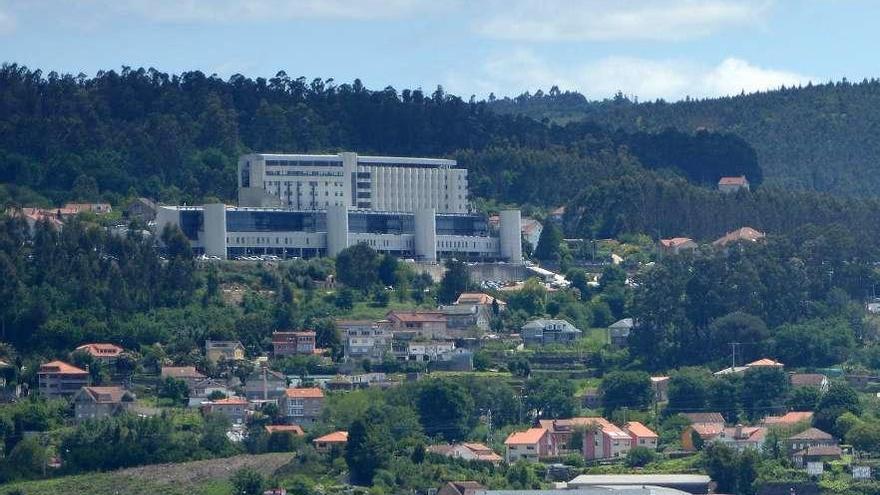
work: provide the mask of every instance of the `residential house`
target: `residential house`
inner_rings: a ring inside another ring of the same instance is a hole
[[[718,182],[718,190],[723,193],[733,193],[742,190],[748,191],[750,188],[747,178],[744,176],[725,177],[721,177]]]
[[[480,332],[485,332],[489,330],[490,318],[491,313],[483,307],[476,305],[443,305],[439,307],[439,311],[445,316],[446,320],[448,335],[455,338],[474,336]]]
[[[659,243],[660,252],[669,255],[675,255],[679,254],[683,251],[692,251],[698,248],[698,244],[692,239],[684,237],[675,237],[677,238],[661,239]]]
[[[157,204],[150,199],[142,197],[138,197],[130,204],[126,210],[126,216],[129,218],[137,218],[145,222],[149,222],[155,219],[157,212]]]
[[[337,375],[331,380],[324,385],[327,390],[347,390],[364,389],[373,386],[383,387],[390,386],[392,382],[389,382],[385,373],[365,373],[354,375]]]
[[[431,341],[427,342],[404,340],[406,339],[396,339],[392,341],[392,354],[396,360],[401,361],[428,362],[437,361],[441,355],[454,351],[456,347],[453,341]]]
[[[324,403],[324,394],[320,388],[312,387],[308,388],[288,388],[279,400],[279,409],[284,416],[287,423],[297,424],[302,426],[311,425],[318,421],[320,418]]]
[[[550,436],[547,429],[543,428],[531,428],[525,431],[512,433],[505,441],[506,451],[505,459],[509,463],[513,463],[519,460],[524,460],[530,462],[537,462],[540,458],[548,456],[551,451],[551,443]]]
[[[698,437],[703,444],[713,440],[722,433],[725,427],[725,421],[723,416],[719,413],[687,413],[681,414],[692,423],[682,431],[680,439],[683,450],[693,451],[698,450],[696,443]]]
[[[48,210],[37,208],[22,208],[18,209],[6,209],[7,216],[22,218],[28,226],[29,232],[32,236],[35,233],[36,225],[41,222],[47,223],[57,231],[61,230],[63,226],[60,215],[53,210]]]
[[[521,219],[521,232],[523,239],[531,245],[533,250],[537,248],[540,237],[544,227],[538,220],[530,217],[525,217]]]
[[[74,214],[82,213],[86,212],[98,214],[103,214],[110,213],[112,209],[111,205],[107,203],[67,203],[62,210],[75,212]]]
[[[188,407],[201,407],[202,403],[208,401],[208,397],[217,391],[227,397],[235,394],[229,387],[226,381],[213,378],[204,378],[193,382],[193,386],[189,387],[189,394]]]
[[[742,451],[746,449],[752,449],[759,450],[763,448],[767,432],[767,428],[762,426],[745,426],[738,424],[734,427],[725,427],[714,439],[714,440],[727,445],[737,451]]]
[[[314,439],[312,442],[316,451],[320,453],[328,453],[332,451],[334,447],[335,447],[341,450],[346,446],[348,438],[348,431],[336,431]]]
[[[521,327],[521,333],[524,343],[528,346],[541,346],[555,343],[559,343],[563,344],[572,342],[581,337],[582,331],[567,321],[560,319],[537,319],[527,323]]]
[[[713,246],[719,248],[724,248],[731,244],[741,242],[758,242],[763,240],[766,236],[765,234],[750,227],[742,227],[742,228],[729,232],[712,243]]]
[[[399,331],[407,331],[415,333],[418,337],[430,339],[443,339],[448,337],[447,328],[447,318],[441,311],[391,311],[387,313],[386,318],[390,323],[392,328],[395,333]]]
[[[664,402],[668,401],[668,392],[670,377],[668,376],[650,376],[651,385],[655,396],[655,401],[660,402]]]
[[[211,362],[215,363],[222,359],[226,361],[239,361],[245,359],[245,350],[243,345],[237,341],[215,341],[207,340],[205,343],[206,358]]]
[[[454,304],[459,305],[475,305],[480,306],[488,310],[492,313],[492,308],[496,306],[498,307],[499,312],[506,310],[507,305],[506,302],[484,293],[462,293],[457,299]]]
[[[609,341],[612,347],[619,348],[623,348],[627,346],[629,336],[634,326],[634,322],[633,318],[624,318],[614,323],[608,327]]]
[[[822,393],[826,392],[829,387],[829,381],[827,376],[823,374],[813,373],[791,373],[789,376],[790,382],[793,388],[804,387],[809,387],[817,389]]]
[[[427,448],[427,452],[452,458],[485,462],[496,464],[501,462],[503,458],[488,447],[481,443],[459,443],[461,444],[443,445],[432,445]]]
[[[88,420],[104,418],[115,415],[128,409],[135,401],[135,395],[118,386],[87,386],[81,388],[73,397],[75,419],[79,422]]]
[[[276,400],[285,394],[287,387],[287,379],[285,375],[270,369],[264,366],[257,369],[248,375],[244,388],[246,398],[250,400]]]
[[[840,459],[842,455],[842,448],[836,445],[821,445],[819,446],[811,446],[797,452],[792,455],[792,460],[795,465],[800,468],[804,468],[808,464],[814,462],[827,462]]]
[[[203,413],[219,414],[227,417],[233,424],[241,424],[245,422],[248,412],[249,402],[243,398],[237,397],[230,397],[228,398],[202,402],[201,407]]]
[[[830,434],[814,427],[812,427],[804,431],[795,435],[791,436],[785,440],[785,444],[789,452],[793,453],[801,451],[810,447],[825,446],[834,446],[838,445],[837,440]]]
[[[575,451],[580,451],[587,460],[619,458],[625,456],[630,449],[632,440],[630,435],[612,423],[601,417],[577,417],[568,419],[542,420],[538,423],[549,432],[550,440],[550,455],[556,456]],[[583,436],[580,445],[574,445],[572,439],[579,430]]]
[[[633,421],[625,424],[622,428],[631,438],[631,448],[639,447],[643,447],[656,450],[658,443],[659,436],[643,424],[642,423]]]
[[[92,357],[94,361],[99,362],[104,365],[110,366],[115,365],[118,357],[124,352],[123,348],[114,344],[106,343],[91,343],[78,346],[75,350],[75,352],[82,352],[86,353]]]
[[[484,490],[486,487],[475,481],[449,481],[436,491],[436,495],[477,495],[477,492]]]
[[[764,358],[748,363],[742,366],[729,367],[714,373],[715,376],[742,373],[754,368],[776,368],[780,369],[784,368],[784,364],[769,358]]]
[[[367,360],[374,363],[381,363],[385,358],[386,354],[390,351],[392,338],[391,323],[386,320],[376,322],[369,320],[337,320],[336,325],[342,335],[344,351],[344,360],[349,361],[358,361]]]
[[[69,397],[74,395],[83,387],[89,385],[89,372],[69,364],[62,361],[54,361],[40,365],[38,373],[38,385],[40,394],[48,398]]]
[[[195,367],[191,366],[162,366],[160,375],[163,381],[168,377],[184,381],[192,392],[195,388],[197,383],[205,379],[205,375],[197,371]]]
[[[273,332],[272,336],[273,356],[309,355],[314,354],[316,347],[316,332],[305,330],[307,331]]]
[[[810,424],[812,421],[814,413],[807,411],[792,411],[780,416],[768,416],[763,418],[761,422],[766,426],[770,427],[789,428],[804,424]]]
[[[298,425],[293,424],[291,425],[266,425],[264,428],[266,433],[270,435],[274,433],[289,433],[298,436],[304,436],[305,434],[303,429]]]

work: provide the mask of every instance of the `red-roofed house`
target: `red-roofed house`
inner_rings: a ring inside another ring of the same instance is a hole
[[[317,452],[324,453],[328,453],[335,447],[343,448],[347,444],[348,436],[348,431],[336,431],[320,437],[316,438],[312,441]]]
[[[682,431],[680,439],[683,450],[693,451],[697,450],[696,440],[697,436],[704,443],[713,440],[724,431],[725,425],[724,417],[719,413],[714,412],[710,413],[685,413],[681,415],[692,421],[690,425]]]
[[[659,436],[640,422],[628,422],[623,426],[622,430],[629,434],[632,440],[631,443],[631,448],[638,447],[644,447],[656,450],[658,442]]]
[[[511,433],[505,441],[506,451],[506,462],[512,463],[518,460],[525,460],[531,462],[536,462],[541,458],[550,455],[552,446],[550,436],[548,430],[544,428],[532,428],[525,431]]]
[[[205,401],[201,403],[201,409],[203,413],[212,413],[224,415],[229,418],[232,423],[243,423],[247,417],[249,402],[245,399],[237,397],[231,397],[212,401]]]
[[[287,422],[304,426],[314,424],[320,417],[324,403],[324,395],[320,388],[310,387],[312,388],[288,388],[285,393],[279,400],[279,407]]]
[[[782,416],[767,416],[762,421],[763,424],[769,426],[775,426],[788,427],[803,423],[803,424],[807,424],[811,423],[814,413],[809,411],[791,411]]]
[[[117,358],[125,351],[122,347],[109,343],[90,343],[88,344],[84,344],[76,348],[74,352],[84,352],[90,355],[95,360],[107,365],[115,365]]]
[[[740,190],[750,190],[749,182],[743,174],[743,176],[727,177],[721,177],[718,182],[718,191],[725,193],[729,193],[736,192]]]
[[[56,360],[48,363],[42,364],[38,372],[38,383],[40,394],[46,397],[54,398],[61,397],[69,397],[75,394],[83,387],[89,384],[89,372],[64,362]]]
[[[618,458],[626,455],[630,448],[632,440],[630,435],[602,417],[575,417],[577,418],[550,420],[540,420],[540,425],[550,433],[551,455],[561,455],[572,451],[572,449],[579,450],[587,460]],[[581,445],[570,445],[574,434],[578,430],[582,431],[583,440]]]
[[[795,388],[800,387],[809,387],[814,388],[823,393],[827,391],[829,387],[829,381],[826,375],[817,373],[792,373],[789,377],[791,385]]]

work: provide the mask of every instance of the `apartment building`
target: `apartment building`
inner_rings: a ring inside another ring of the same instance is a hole
[[[312,331],[299,331],[281,332],[275,331],[272,336],[273,354],[277,356],[304,355],[310,355],[314,353],[316,348],[316,332]]]
[[[62,361],[53,361],[41,365],[38,373],[38,386],[41,395],[50,398],[70,397],[77,393],[83,387],[89,385],[89,372],[69,364]]]

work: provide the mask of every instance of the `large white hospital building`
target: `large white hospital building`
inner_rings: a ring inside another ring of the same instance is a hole
[[[418,209],[433,208],[440,213],[466,213],[468,209],[467,169],[459,168],[454,160],[426,158],[363,156],[348,151],[336,155],[270,154],[248,154],[239,158],[238,167],[239,205],[245,207],[280,207],[301,210],[322,210],[331,206],[344,205],[350,208],[383,211],[412,212]]]
[[[168,224],[179,226],[197,253],[230,258],[253,254],[270,254],[286,257],[333,256],[346,247],[364,242],[378,251],[422,261],[455,258],[464,260],[522,262],[520,210],[502,210],[498,228],[490,226],[485,215],[468,212],[466,169],[458,169],[454,160],[400,157],[368,157],[350,153],[335,155],[253,154],[241,156],[238,165],[239,207],[217,204],[198,206],[159,206],[156,220],[159,230]]]

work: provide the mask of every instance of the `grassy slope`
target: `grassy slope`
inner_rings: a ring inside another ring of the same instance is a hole
[[[267,476],[273,475],[291,460],[292,454],[243,455],[227,458],[139,467],[106,473],[99,473],[69,476],[46,480],[15,483],[0,488],[0,495],[10,494],[17,490],[28,495],[119,495],[226,495],[232,490],[228,480],[239,468],[248,467],[256,469]]]

